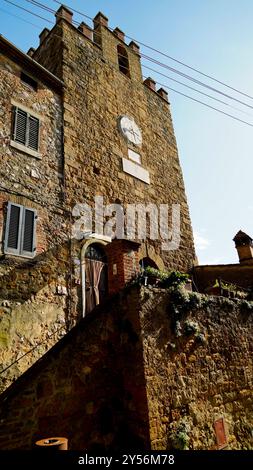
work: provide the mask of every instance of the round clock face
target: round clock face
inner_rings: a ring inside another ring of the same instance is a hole
[[[130,142],[136,145],[141,145],[142,143],[142,136],[141,131],[140,129],[132,118],[126,116],[122,116],[120,119],[119,123],[120,125],[120,129],[125,138]]]

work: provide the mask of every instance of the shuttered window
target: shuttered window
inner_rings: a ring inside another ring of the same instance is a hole
[[[14,107],[13,132],[12,139],[17,142],[23,145],[36,151],[38,150],[39,138],[39,119],[31,115],[25,111],[17,107]]]
[[[36,220],[37,218],[35,209],[27,208],[18,204],[8,203],[6,224],[5,237],[4,250],[6,254],[12,254],[20,256],[31,257],[35,256],[36,248],[35,244],[36,226]]]

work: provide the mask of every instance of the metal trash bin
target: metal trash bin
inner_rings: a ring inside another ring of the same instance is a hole
[[[68,440],[67,438],[59,437],[51,437],[49,438],[41,439],[35,443],[36,447],[42,450],[43,448],[45,449],[54,451],[55,450],[68,450]]]

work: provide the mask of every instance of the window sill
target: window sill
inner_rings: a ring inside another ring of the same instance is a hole
[[[6,259],[12,259],[18,261],[24,259],[28,259],[33,260],[36,256],[36,252],[34,252],[31,256],[29,255],[20,254],[20,253],[15,254],[12,252],[8,252],[7,248],[6,250],[4,249],[3,255],[4,255]]]
[[[37,151],[31,149],[15,141],[11,140],[10,143],[10,145],[20,151],[29,155],[35,158],[40,159],[42,158],[40,153]]]

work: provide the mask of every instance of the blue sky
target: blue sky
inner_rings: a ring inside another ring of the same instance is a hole
[[[253,128],[226,117],[189,100],[171,91],[169,95],[173,119],[187,194],[199,261],[202,264],[238,262],[232,238],[240,228],[253,237],[252,160],[253,144]],[[93,18],[98,11],[102,11],[109,19],[110,28],[119,26],[125,33],[190,65],[248,94],[253,96],[253,34],[252,30],[253,4],[252,0],[163,0],[127,0],[123,1],[109,0],[65,0],[67,4]],[[32,16],[1,0],[0,1],[0,33],[25,51],[38,45],[38,33],[46,26],[50,28],[50,24]],[[227,102],[241,111],[236,110],[209,99],[170,81],[165,78],[143,69],[144,75],[151,75],[161,82],[253,124],[253,110],[201,87],[199,89]],[[253,99],[244,97],[181,66],[161,56],[156,55],[147,49],[142,48],[143,52],[158,59],[163,62],[253,106]],[[25,0],[10,0],[15,3],[36,13],[52,20],[52,15],[33,6]],[[171,71],[158,69],[167,75],[196,87],[196,85],[175,75]],[[54,0],[38,0],[56,10],[58,6]],[[20,20],[20,17],[32,22],[37,28]],[[75,14],[74,19],[82,21],[80,15]],[[7,12],[17,15],[19,18],[8,15]],[[153,68],[157,66],[144,62]]]

